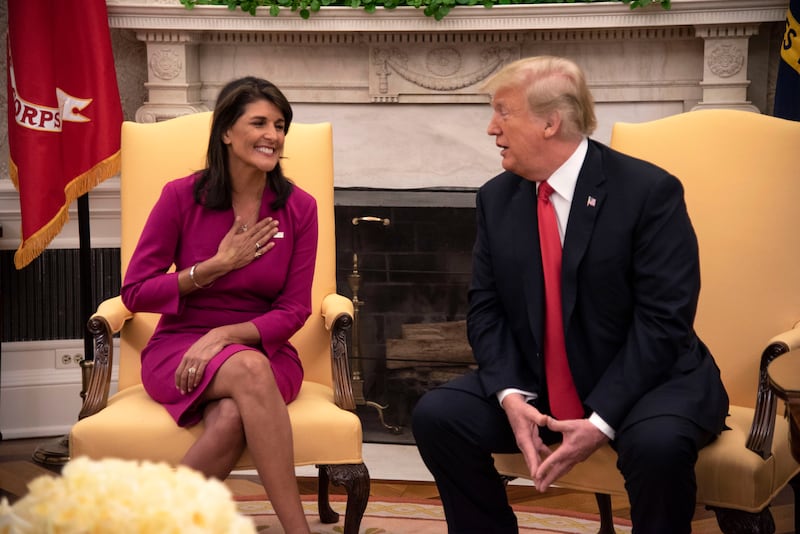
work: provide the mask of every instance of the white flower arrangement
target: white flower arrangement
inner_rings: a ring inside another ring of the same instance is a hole
[[[11,506],[5,498],[0,501],[0,534],[255,534],[256,530],[251,520],[239,514],[229,489],[220,481],[206,478],[198,472],[183,466],[175,468],[163,463],[141,462],[111,459],[96,461],[78,457],[63,467],[61,476],[41,476],[29,483],[29,493]]]

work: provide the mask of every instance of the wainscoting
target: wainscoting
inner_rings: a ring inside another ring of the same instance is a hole
[[[0,436],[4,439],[50,436],[66,433],[76,420],[81,407],[82,374],[80,362],[85,356],[84,335],[86,322],[81,313],[79,250],[72,248],[47,250],[23,270],[15,270],[13,263],[13,250],[0,250],[0,282],[2,286],[2,352],[0,356]],[[120,257],[118,248],[96,248],[91,251],[93,309],[100,301],[119,293],[120,279]],[[112,388],[116,391],[116,375]]]
[[[57,436],[66,434],[76,421],[81,407],[82,373],[78,360],[83,357],[84,347],[82,339],[67,340],[53,340],[3,343],[0,363],[0,438],[4,439]],[[111,393],[116,392],[117,382],[116,368],[112,375]],[[115,342],[115,350],[119,350],[118,338]]]

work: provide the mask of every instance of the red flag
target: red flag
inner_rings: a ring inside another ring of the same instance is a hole
[[[22,241],[15,255],[15,265],[19,270],[35,259],[58,234],[68,219],[69,205],[96,185],[119,172],[120,131],[122,112],[113,59],[105,0],[9,0],[7,46],[8,137],[10,152],[10,176],[19,192],[22,223]]]

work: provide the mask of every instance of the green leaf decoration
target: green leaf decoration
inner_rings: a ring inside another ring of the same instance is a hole
[[[288,8],[291,12],[296,12],[305,20],[325,6],[345,6],[363,10],[368,13],[374,13],[378,7],[391,10],[399,6],[422,8],[424,15],[440,21],[454,8],[461,6],[482,5],[487,8],[497,5],[526,4],[581,3],[589,3],[609,0],[179,0],[187,10],[199,5],[207,5],[226,6],[231,10],[239,9],[253,16],[259,16],[258,7],[266,7],[270,16],[278,16],[281,9]],[[631,10],[645,8],[651,4],[658,4],[665,10],[671,9],[671,0],[611,0],[629,5]]]

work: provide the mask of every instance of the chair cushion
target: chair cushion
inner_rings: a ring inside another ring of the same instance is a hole
[[[754,413],[752,408],[732,406],[726,422],[730,429],[725,431],[710,445],[701,450],[696,467],[698,486],[697,502],[712,506],[755,512],[762,510],[800,469],[791,454],[788,438],[788,423],[785,418],[777,417],[775,426],[772,456],[765,460],[745,447]],[[558,481],[555,485],[570,489],[616,495],[626,495],[623,478],[616,467],[616,454],[610,446],[604,446]],[[505,475],[528,478],[527,467],[521,454],[497,454],[495,458],[495,464],[499,472]]]
[[[708,505],[754,512],[762,510],[800,469],[790,453],[788,420],[780,416],[776,418],[772,451],[772,456],[764,460],[757,454],[748,450],[745,446],[754,416],[754,409],[732,405],[726,422],[730,429],[725,431],[715,442],[701,451],[696,470],[698,481],[698,501]]]
[[[125,459],[160,461],[176,466],[202,431],[202,424],[188,429],[179,427],[161,405],[152,400],[140,384],[119,392],[109,399],[108,406],[93,416],[78,421],[70,431],[70,457],[86,456],[96,459],[110,456],[107,451],[113,451],[113,457]],[[360,421],[354,413],[339,408],[334,404],[332,388],[317,383],[305,381],[296,400],[288,406],[293,433],[295,465],[354,464],[362,463],[362,435]],[[254,467],[249,451],[245,451],[235,469],[248,469]]]

